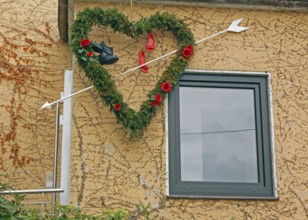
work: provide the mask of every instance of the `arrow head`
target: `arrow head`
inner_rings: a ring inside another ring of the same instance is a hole
[[[232,22],[231,24],[227,30],[231,32],[235,32],[238,33],[249,29],[248,27],[244,27],[238,26],[239,24],[243,19],[244,18],[239,18],[241,19],[238,19]]]
[[[45,104],[40,108],[43,109],[51,109],[51,104],[49,102],[45,102]]]

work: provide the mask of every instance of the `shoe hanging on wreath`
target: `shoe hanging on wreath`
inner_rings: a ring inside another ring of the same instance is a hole
[[[148,34],[148,41],[145,48],[148,52],[153,52],[155,48],[155,42],[154,35],[152,32]]]
[[[140,49],[139,54],[138,52],[139,61],[139,65],[145,64],[146,63],[145,59],[145,55],[143,49]],[[149,72],[148,71],[148,67],[149,66],[145,65],[141,67],[140,66],[141,71],[145,73]]]
[[[113,48],[108,46],[103,42],[101,43],[91,42],[92,47],[95,52],[100,53],[99,56],[99,60],[100,64],[104,65],[105,64],[113,64],[119,60],[119,58],[115,55],[113,53]]]

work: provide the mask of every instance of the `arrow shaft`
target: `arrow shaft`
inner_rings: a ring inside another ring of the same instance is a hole
[[[145,63],[133,68],[126,71],[116,76],[115,78],[119,77],[135,70],[140,68],[141,67],[156,61],[166,57],[173,54],[177,52],[179,50],[175,50],[171,52],[170,52],[159,57]],[[224,33],[228,31],[228,29],[224,30],[215,34],[211,35],[212,36],[207,37],[195,42],[195,44],[197,44],[203,42],[219,35]]]
[[[78,91],[69,95],[62,97],[62,98],[55,101],[49,104],[51,106],[57,103],[63,102],[64,100],[76,95],[80,93],[84,92],[93,88],[95,86],[93,85],[91,86],[90,86],[81,90]]]
[[[114,77],[117,78],[142,67],[149,64],[166,57],[173,54],[177,52],[179,50],[175,50],[171,52],[170,52],[152,60],[128,70]],[[51,106],[57,103],[59,103],[66,99],[67,99],[78,94],[94,88],[94,85],[88,87],[76,92],[61,98],[49,104]],[[195,42],[195,44],[199,44],[200,43],[208,40],[212,38],[222,34],[228,32],[228,29],[226,29],[222,31],[212,35],[208,37],[206,37]]]
[[[208,37],[207,37],[195,42],[195,44],[197,44],[205,41],[217,36],[222,34],[228,31],[228,29],[226,29],[222,31],[212,35]]]
[[[116,76],[115,78],[119,77],[133,71],[137,69],[139,69],[139,68],[151,63],[161,59],[177,52],[179,50],[175,50],[171,52],[170,52],[159,57],[145,63],[133,68],[126,71]]]

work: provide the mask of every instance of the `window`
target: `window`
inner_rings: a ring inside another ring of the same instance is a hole
[[[169,141],[169,196],[243,198],[274,198],[274,189],[272,165],[270,114],[268,84],[268,75],[210,74],[190,71],[183,74],[178,84],[170,94],[168,99]]]

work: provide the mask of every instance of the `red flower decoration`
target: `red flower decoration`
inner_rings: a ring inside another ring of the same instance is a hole
[[[151,106],[155,107],[158,106],[159,102],[157,101],[153,101],[152,103],[151,101]]]
[[[145,47],[148,52],[153,52],[155,48],[155,44],[154,35],[152,32],[148,34],[148,41],[146,45],[146,47]]]
[[[182,51],[182,55],[186,58],[188,58],[192,56],[193,54],[193,49],[192,45],[189,45],[185,47]]]
[[[171,91],[171,84],[168,82],[163,82],[161,85],[161,87],[162,91],[167,93]]]
[[[162,98],[163,99],[161,95],[160,94],[156,94],[155,99],[158,103],[162,102]]]
[[[86,47],[90,45],[90,41],[87,39],[85,38],[81,40],[80,44],[82,47]]]
[[[121,104],[115,104],[114,107],[115,110],[118,111],[121,109]]]
[[[91,56],[92,58],[93,54],[92,52],[88,52],[87,51],[86,56],[90,58]]]

